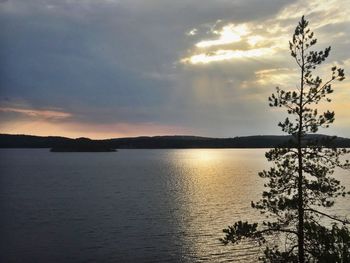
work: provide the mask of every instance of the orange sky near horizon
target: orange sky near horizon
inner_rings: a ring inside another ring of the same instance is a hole
[[[102,124],[98,125],[94,124],[78,123],[73,123],[69,122],[63,123],[57,123],[44,120],[29,121],[23,120],[25,121],[11,122],[0,128],[0,133],[9,134],[21,134],[41,136],[59,136],[72,138],[87,137],[93,139],[104,139],[126,137],[148,136],[169,135],[191,135],[191,132],[182,127],[168,126],[150,123],[142,124],[130,124],[126,123],[108,124],[109,125]]]

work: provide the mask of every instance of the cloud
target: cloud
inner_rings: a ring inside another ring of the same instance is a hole
[[[195,64],[202,63],[204,64],[213,62],[245,58],[251,58],[269,55],[273,55],[274,51],[270,49],[266,48],[258,48],[260,49],[238,50],[217,50],[213,52],[209,53],[203,53],[194,55],[188,58],[185,58],[181,60],[182,62],[187,63]]]
[[[270,57],[278,51],[285,49],[283,44],[282,44],[280,31],[276,29],[271,32],[266,28],[262,28],[260,24],[252,23],[234,24],[230,23],[222,26],[222,29],[215,29],[217,26],[217,21],[211,30],[217,37],[216,39],[206,40],[201,40],[195,44],[189,55],[181,60],[182,63],[198,64],[203,63],[205,64],[215,62],[234,60],[245,58]]]
[[[40,119],[52,120],[65,119],[73,116],[72,115],[72,114],[65,112],[61,111],[47,110],[42,110],[28,109],[18,108],[4,107],[0,107],[0,112],[5,113],[18,113],[27,116]]]
[[[270,56],[274,54],[274,49],[268,46],[257,48],[253,48],[258,45],[265,39],[262,36],[253,34],[251,28],[246,24],[228,24],[223,26],[219,31],[215,29],[217,22],[214,27],[211,28],[212,33],[219,36],[215,39],[207,40],[202,40],[195,44],[195,49],[189,57],[181,59],[182,63],[196,64],[201,63],[205,64],[213,62],[223,61],[246,58],[253,58],[263,56]],[[222,49],[221,45],[229,48],[229,46],[237,43],[241,43],[242,49]]]
[[[90,135],[101,136],[111,129],[111,135],[129,124],[123,135],[132,134],[134,128],[138,133],[179,132],[216,136],[230,136],[261,133],[279,133],[276,123],[277,115],[268,109],[266,99],[276,85],[294,88],[296,84],[293,60],[289,57],[288,42],[300,17],[298,12],[305,12],[319,40],[319,48],[331,44],[333,49],[330,60],[347,67],[349,36],[349,4],[345,0],[321,2],[317,1],[275,1],[269,0],[233,1],[221,0],[207,1],[205,5],[199,0],[180,1],[160,0],[83,0],[18,0],[0,2],[0,21],[2,29],[2,40],[0,44],[0,104],[2,108],[46,110],[66,113],[72,116],[40,121],[46,116],[31,116],[23,112],[2,112],[1,127],[13,127],[21,121],[29,124],[24,129],[40,132],[40,125],[58,125],[51,132],[77,135],[92,130]],[[342,124],[349,115],[345,111],[338,115],[340,134],[350,133],[350,128]],[[347,80],[335,91],[345,98],[349,95],[343,88],[350,84]],[[349,107],[349,102],[340,102]]]
[[[239,25],[235,26],[234,24],[229,24],[225,26],[224,26],[220,32],[214,31],[212,32],[219,35],[219,38],[214,40],[205,40],[201,41],[196,44],[196,47],[201,48],[203,48],[215,46],[225,45],[241,41],[243,35],[244,36],[245,36],[249,34],[249,32],[246,25],[244,24]]]

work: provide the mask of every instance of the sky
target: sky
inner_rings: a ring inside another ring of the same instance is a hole
[[[82,0],[0,0],[0,133],[43,135],[54,135],[72,137],[109,138],[148,135],[193,135],[217,137],[229,137],[268,134],[282,134],[277,124],[285,118],[284,110],[269,108],[267,99],[277,86],[283,89],[295,89],[298,85],[298,70],[288,49],[294,29],[303,14],[318,40],[317,49],[323,49],[329,45],[333,48],[327,61],[318,72],[325,79],[331,75],[330,68],[334,65],[344,68],[347,79],[335,84],[331,102],[320,107],[336,111],[336,120],[332,127],[319,133],[350,137],[350,0],[312,0],[308,1],[260,0]]]

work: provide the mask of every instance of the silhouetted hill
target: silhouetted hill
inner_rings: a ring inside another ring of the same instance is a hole
[[[292,136],[273,136],[269,135],[251,136],[228,138],[215,138],[191,136],[159,136],[149,137],[145,136],[139,137],[122,138],[101,140],[92,140],[85,138],[72,139],[63,137],[55,137],[51,136],[47,137],[24,135],[18,135],[0,134],[0,148],[52,148],[53,151],[111,151],[116,148],[133,149],[150,149],[183,148],[269,148],[289,145],[293,141]],[[306,140],[310,143],[335,147],[345,147],[350,148],[350,138],[337,137],[332,140],[333,136],[317,135],[307,135]]]
[[[44,137],[40,136],[24,135],[18,135],[0,134],[0,148],[49,148],[59,146],[69,142],[74,141],[74,140],[69,138],[52,136]]]
[[[16,135],[0,134],[0,148],[51,148],[51,151],[56,152],[108,152],[116,150],[102,141],[97,140],[93,140],[86,138],[81,138],[73,139],[62,137],[55,137],[51,136],[47,137],[36,136],[26,135]]]

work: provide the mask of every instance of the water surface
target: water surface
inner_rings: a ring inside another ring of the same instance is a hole
[[[145,150],[120,150],[115,153],[50,153],[48,149],[2,149],[0,153],[0,186],[1,230],[0,245],[1,249],[0,262],[233,262],[253,262],[258,250],[250,246],[244,249],[221,245],[218,239],[223,236],[221,230],[237,220],[261,219],[258,213],[250,208],[250,200],[258,200],[263,187],[263,181],[256,175],[259,170],[269,167],[263,156],[266,150],[226,149]],[[343,200],[334,209],[336,213],[349,214],[350,209],[349,200]],[[337,175],[350,187],[350,175],[339,171]]]

